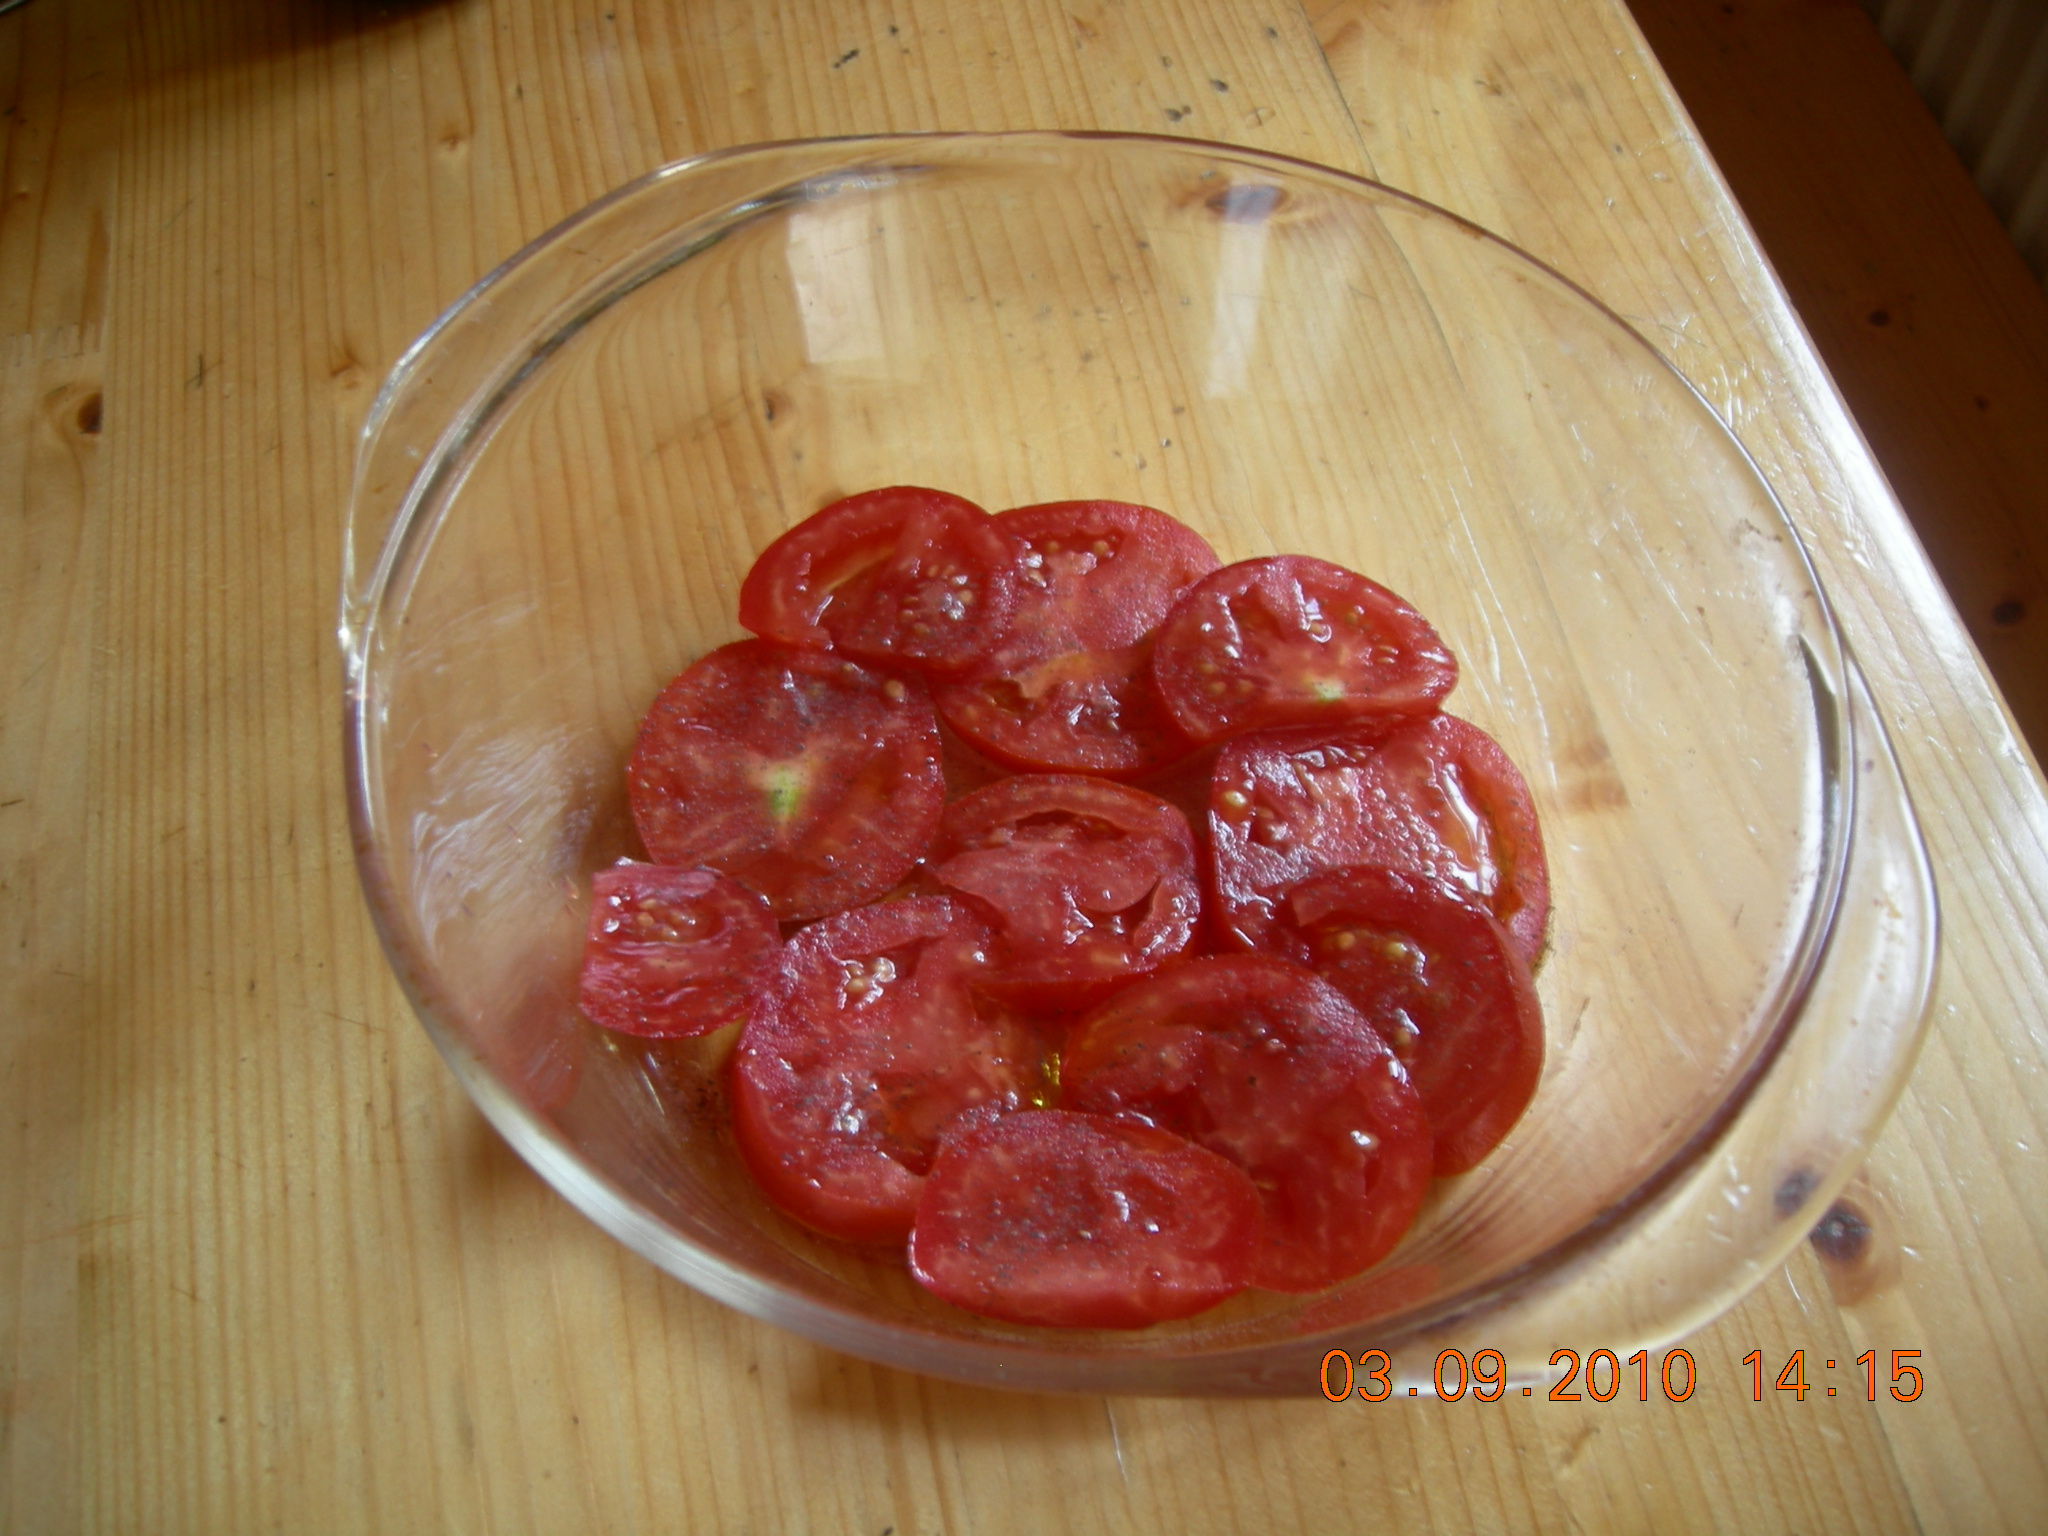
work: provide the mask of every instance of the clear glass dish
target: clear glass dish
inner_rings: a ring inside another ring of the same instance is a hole
[[[560,1193],[633,1249],[710,1296],[833,1347],[915,1371],[1020,1387],[1179,1393],[1313,1393],[1325,1350],[1387,1349],[1400,1382],[1426,1382],[1439,1347],[1502,1349],[1518,1379],[1541,1377],[1556,1344],[1659,1347],[1717,1313],[1782,1260],[1853,1170],[1911,1066],[1932,972],[1937,909],[1899,771],[1792,526],[1743,450],[1687,382],[1622,321],[1551,271],[1464,221],[1380,186],[1312,165],[1183,139],[1032,134],[837,140],[747,147],[661,169],[575,216],[485,279],[403,357],[374,406],[360,446],[343,604],[348,775],[361,875],[384,944],[427,1030],[487,1118]],[[1543,817],[1555,896],[1551,951],[1537,978],[1550,1029],[1545,1079],[1528,1115],[1485,1165],[1438,1187],[1405,1244],[1379,1268],[1314,1298],[1249,1294],[1194,1320],[1132,1334],[1051,1332],[984,1321],[930,1299],[895,1264],[815,1238],[765,1205],[737,1163],[723,1119],[719,1042],[650,1043],[605,1035],[573,1003],[591,872],[633,848],[621,771],[640,713],[671,674],[732,637],[738,580],[772,536],[839,494],[902,481],[944,487],[991,507],[1105,496],[1165,507],[1229,558],[1307,551],[1370,573],[1429,614],[1464,666],[1450,707],[1495,733],[1524,769]]]

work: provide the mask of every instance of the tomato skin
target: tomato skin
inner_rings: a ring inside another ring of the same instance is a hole
[[[842,498],[786,531],[759,555],[740,586],[739,623],[761,637],[794,646],[835,649],[861,660],[937,675],[961,672],[977,664],[1007,629],[1016,594],[1012,542],[983,509],[955,495],[919,487],[895,486]]]
[[[579,1004],[586,1017],[605,1028],[642,1037],[676,1038],[700,1035],[745,1018],[781,944],[778,929],[762,897],[713,871],[622,862],[593,874],[591,910],[579,986]]]
[[[1057,1010],[1079,1008],[1180,956],[1192,943],[1201,913],[1193,838],[1183,815],[1171,804],[1137,789],[1075,775],[1026,775],[998,781],[949,805],[930,854],[929,873],[942,887],[978,905],[997,930],[996,963],[982,985],[1027,1006]]]
[[[978,750],[1009,769],[1095,773],[1117,778],[1139,777],[1170,764],[1195,749],[1157,699],[1152,674],[1150,640],[1113,650],[1075,649],[1050,655],[1016,672],[945,684],[935,690],[935,700],[947,724]]]
[[[1218,758],[1211,791],[1209,822],[1213,889],[1212,928],[1220,945],[1258,949],[1270,942],[1278,902],[1289,887],[1325,870],[1356,864],[1377,864],[1421,874],[1480,901],[1505,925],[1523,962],[1533,967],[1542,950],[1549,914],[1549,881],[1541,837],[1528,787],[1506,753],[1481,729],[1452,715],[1434,715],[1385,731],[1290,730],[1250,736],[1228,743]]]
[[[1209,575],[1181,597],[1159,627],[1152,660],[1159,696],[1183,732],[1199,743],[1254,730],[1402,718],[1432,712],[1457,682],[1456,659],[1421,614],[1389,589],[1341,566],[1307,556],[1284,555],[1235,563]]]
[[[1035,1102],[1047,1092],[1044,1047],[1029,1025],[971,985],[987,954],[990,933],[968,908],[940,896],[885,902],[836,915],[804,929],[788,942],[736,1048],[731,1075],[735,1138],[753,1176],[780,1209],[823,1233],[855,1243],[899,1241],[908,1235],[924,1179],[941,1136],[969,1112],[1008,1112]]]
[[[1193,747],[1155,697],[1152,681],[1151,635],[1181,592],[1220,563],[1206,541],[1165,512],[1112,500],[1039,504],[1002,513],[995,520],[1017,546],[1017,602],[1006,635],[970,677],[938,688],[935,702],[949,726],[980,750],[1011,767],[1128,776],[1154,771]]]
[[[1258,1252],[1262,1221],[1259,1191],[1238,1167],[1185,1139],[1143,1124],[1058,1111],[1026,1111],[962,1126],[944,1140],[920,1199],[909,1252],[913,1276],[953,1305],[999,1320],[1071,1328],[1137,1328],[1198,1313],[1246,1287]]]
[[[942,815],[943,783],[937,726],[926,689],[917,678],[884,676],[829,652],[792,650],[758,641],[741,641],[708,653],[669,684],[644,717],[628,767],[628,795],[636,828],[652,857],[663,864],[712,867],[763,894],[778,919],[801,920],[858,905],[894,887],[921,857]]]
[[[1376,1031],[1341,994],[1301,966],[1269,955],[1199,959],[1134,984],[1088,1013],[1070,1032],[1061,1070],[1064,1107],[1101,1114],[1134,1114],[1226,1157],[1249,1173],[1263,1198],[1265,1233],[1252,1284],[1302,1293],[1322,1289],[1371,1265],[1393,1248],[1414,1218],[1429,1183],[1432,1156],[1429,1126],[1403,1068]]]
[[[1134,644],[1155,629],[1185,589],[1222,565],[1212,547],[1194,531],[1166,513],[1142,505],[1103,500],[1042,503],[1001,513],[995,521],[1019,546],[1020,592],[1016,629],[1030,632],[1010,635],[990,660],[1010,667],[1067,648],[1108,649]]]
[[[1474,1168],[1512,1128],[1537,1090],[1544,1057],[1544,1021],[1529,972],[1506,929],[1484,908],[1422,876],[1376,866],[1353,866],[1316,876],[1292,888],[1283,906],[1281,935],[1296,957],[1350,999],[1388,1042],[1407,1069],[1433,1133],[1435,1175],[1448,1177]]]

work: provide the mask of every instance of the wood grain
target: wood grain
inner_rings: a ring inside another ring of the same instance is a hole
[[[2048,799],[1953,614],[1735,210],[1626,16],[1612,4],[1520,6],[1091,3],[495,0],[383,6],[331,0],[48,0],[0,20],[7,202],[0,209],[0,295],[10,347],[0,381],[0,662],[13,690],[0,721],[0,999],[0,1237],[0,1528],[28,1530],[1347,1530],[2020,1530],[2043,1504],[2048,1268],[2042,1257]],[[903,128],[1109,127],[1211,136],[1376,173],[1501,230],[1581,280],[1660,341],[1739,428],[1807,533],[1906,758],[1948,903],[1943,986],[1928,1054],[1861,1193],[1878,1239],[1856,1264],[1801,1255],[1690,1345],[1709,1378],[1687,1404],[1232,1404],[1012,1397],[919,1380],[823,1352],[702,1300],[606,1240],[515,1162],[457,1092],[388,977],[357,894],[339,774],[333,612],[353,431],[403,345],[493,263],[609,187],[676,155],[756,139]],[[1748,1398],[1741,1356],[1856,1352],[1921,1347],[1931,1384],[1918,1404]]]
[[[9,679],[0,713],[0,1105],[0,1366],[0,1530],[67,1530],[79,1525],[80,1319],[75,1281],[90,1124],[82,1043],[96,1014],[85,885],[93,801],[85,774],[92,724],[82,704],[106,670],[96,603],[105,579],[102,463],[104,339],[122,71],[118,50],[49,18],[0,21],[0,96],[6,103],[0,170],[0,500],[0,675]]]
[[[2048,906],[2048,844],[2033,761],[1994,697],[1936,659],[1955,634],[1946,599],[1756,246],[1664,81],[1648,63],[1590,95],[1554,84],[1586,77],[1598,55],[1630,57],[1641,43],[1624,13],[1567,30],[1532,10],[1474,29],[1425,6],[1343,4],[1317,21],[1340,86],[1360,104],[1404,94],[1409,110],[1389,121],[1358,114],[1378,173],[1498,229],[1576,277],[1661,345],[1735,427],[1801,528],[1890,722],[1934,857],[1947,923],[1932,1034],[1908,1097],[1871,1157],[1864,1210],[1887,1213],[1883,1238],[1905,1256],[1898,1278],[1845,1310],[1856,1349],[1922,1347],[1949,1380],[2013,1373],[2013,1392],[1996,1403],[1960,1392],[1874,1409],[1923,1529],[2022,1529],[2048,1491],[2048,1413],[2030,1385],[2048,1318],[2038,1271],[2043,1184],[2034,1155],[2043,1108],[2027,1087],[2042,1074],[2044,975],[2038,933]],[[1944,1309],[1942,1297],[1982,1297],[1981,1307]],[[1570,173],[1544,175],[1550,159]]]
[[[2036,446],[2048,424],[2048,297],[1855,0],[1826,4],[1636,0],[1633,12],[1665,66],[1933,563],[2038,758],[2048,735],[2048,468]]]

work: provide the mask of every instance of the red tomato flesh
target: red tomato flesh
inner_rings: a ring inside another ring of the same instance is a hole
[[[1258,1252],[1262,1221],[1258,1190],[1236,1165],[1178,1136],[1141,1124],[1057,1111],[1021,1112],[966,1125],[945,1139],[919,1201],[909,1252],[912,1275],[941,1298],[978,1314],[1014,1322],[1078,1328],[1139,1328],[1204,1310],[1246,1287]]]
[[[1435,715],[1386,733],[1297,730],[1246,737],[1228,744],[1219,756],[1211,791],[1210,820],[1215,925],[1220,941],[1246,948],[1267,947],[1284,891],[1312,875],[1353,864],[1376,864],[1420,874],[1479,901],[1507,928],[1524,963],[1533,966],[1542,949],[1549,911],[1547,867],[1532,800],[1519,772],[1491,736],[1455,716]]]
[[[989,952],[990,932],[966,907],[942,897],[885,902],[827,918],[791,939],[736,1048],[731,1080],[736,1140],[757,1182],[782,1210],[825,1234],[861,1244],[900,1240],[908,1235],[926,1173],[942,1135],[970,1110],[1015,1110],[1042,1100],[1047,1090],[1045,1051],[1031,1027],[971,985]]]
[[[738,621],[757,635],[793,646],[834,648],[859,659],[935,674],[958,673],[978,663],[1007,628],[1015,593],[1012,543],[981,507],[945,492],[899,485],[836,501],[787,531],[764,550],[742,582]]]
[[[668,1038],[697,1036],[745,1018],[781,943],[775,922],[761,896],[709,870],[624,863],[596,872],[579,989],[579,1004],[586,1017],[606,1028],[639,1036]]]
[[[713,651],[686,670],[660,694],[644,719],[628,767],[628,798],[639,834],[654,859],[668,865],[713,867],[759,892],[781,920],[816,917],[870,900],[900,882],[923,854],[942,813],[943,786],[937,725],[927,691],[918,679],[884,676],[836,655],[743,641]]]
[[[1183,732],[1199,742],[1274,727],[1391,719],[1431,712],[1457,681],[1456,660],[1421,614],[1390,590],[1345,568],[1313,557],[1286,555],[1240,562],[1211,573],[1180,598],[1160,626],[1152,659],[1159,695]]]
[[[977,903],[996,929],[995,963],[983,984],[1031,1007],[1077,1009],[1183,953],[1194,937],[1201,910],[1193,841],[1184,815],[1162,799],[1125,786],[1077,776],[1027,775],[998,781],[949,805],[931,853],[930,873],[942,886]]]
[[[1287,1292],[1317,1291],[1367,1267],[1390,1251],[1411,1223],[1428,1186],[1432,1159],[1430,1131],[1407,1075],[1380,1035],[1343,996],[1304,968],[1272,956],[1200,959],[1131,985],[1083,1017],[1070,1035],[1061,1068],[1064,1106],[1098,1114],[1130,1113],[1225,1156],[1248,1173],[1262,1196],[1266,1229],[1251,1283]]]
[[[934,693],[941,714],[957,733],[992,758],[1018,768],[1130,775],[1153,770],[1185,753],[1190,746],[1154,694],[1151,672],[1151,634],[1184,589],[1220,564],[1209,544],[1176,520],[1148,507],[1108,501],[1048,503],[1003,513],[994,520],[1017,546],[1017,600],[1007,633],[969,679],[948,683]]]
[[[1542,1014],[1529,973],[1506,930],[1490,913],[1423,877],[1374,866],[1355,866],[1312,878],[1292,888],[1283,907],[1283,934],[1297,956],[1348,998],[1384,1037],[1408,1071],[1434,1136],[1434,1173],[1448,1177],[1476,1167],[1518,1120],[1536,1091],[1545,1052]]]

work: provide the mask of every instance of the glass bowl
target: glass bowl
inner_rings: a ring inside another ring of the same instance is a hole
[[[1381,186],[1316,166],[1207,143],[1132,136],[1028,134],[811,141],[735,149],[660,169],[568,220],[478,284],[398,363],[363,429],[342,608],[348,778],[361,876],[387,952],[428,1032],[486,1117],[561,1194],[631,1248],[712,1297],[841,1351],[970,1382],[1119,1392],[1313,1393],[1326,1350],[1387,1350],[1398,1382],[1427,1382],[1439,1348],[1501,1349],[1516,1380],[1541,1377],[1556,1346],[1659,1347],[1714,1315],[1782,1260],[1853,1170],[1908,1072],[1933,968],[1936,904],[1899,771],[1793,528],[1744,451],[1688,383],[1618,318],[1545,267],[1460,219]],[[991,507],[1102,496],[1167,508],[1232,558],[1304,551],[1362,570],[1415,602],[1462,659],[1451,707],[1496,735],[1527,774],[1545,828],[1556,911],[1538,986],[1549,1027],[1544,1081],[1526,1117],[1480,1169],[1437,1185],[1413,1232],[1384,1264],[1319,1296],[1246,1295],[1196,1319],[1133,1333],[1047,1331],[986,1321],[929,1298],[894,1260],[823,1241],[766,1206],[737,1162],[724,1116],[721,1039],[660,1044],[606,1034],[573,1005],[592,872],[634,849],[621,770],[642,711],[674,672],[731,638],[740,576],[775,534],[839,495],[893,482],[939,486]]]

